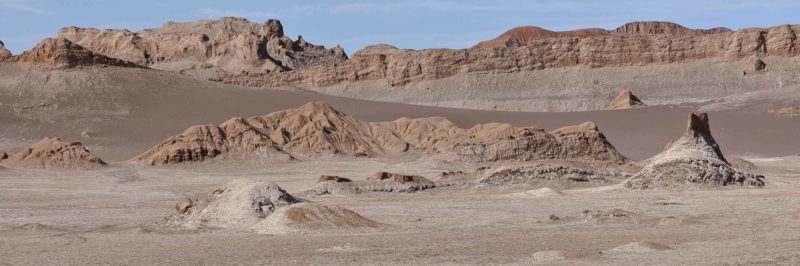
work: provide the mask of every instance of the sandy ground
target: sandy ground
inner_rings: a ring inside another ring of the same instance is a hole
[[[395,193],[367,194],[344,197],[325,196],[305,198],[320,203],[350,208],[390,227],[376,232],[273,235],[218,233],[157,233],[143,229],[172,210],[176,200],[191,192],[208,190],[232,179],[273,180],[294,194],[312,185],[319,174],[335,174],[357,178],[366,177],[378,170],[397,171],[431,176],[441,169],[425,163],[393,162],[382,160],[331,159],[318,162],[294,162],[261,167],[209,168],[199,167],[145,168],[117,163],[106,169],[87,172],[61,172],[7,169],[0,171],[0,254],[4,264],[59,264],[63,265],[108,264],[144,265],[170,264],[203,265],[234,264],[435,264],[618,264],[636,265],[669,264],[800,264],[800,157],[767,159],[753,159],[768,178],[768,185],[761,189],[729,189],[712,191],[664,192],[622,190],[614,187],[566,190],[562,196],[528,197],[517,194],[533,187],[495,187],[441,188],[410,194]],[[592,218],[583,213],[620,209],[630,212],[628,217]],[[622,251],[608,251],[634,242],[645,243]],[[41,223],[42,227],[35,229],[18,228],[29,223]],[[656,244],[660,249],[646,248]]]

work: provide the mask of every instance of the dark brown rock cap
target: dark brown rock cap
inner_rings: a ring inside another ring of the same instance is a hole
[[[688,117],[687,127],[685,135],[690,137],[707,136],[711,136],[710,128],[709,123],[709,119],[707,113],[690,113]]]

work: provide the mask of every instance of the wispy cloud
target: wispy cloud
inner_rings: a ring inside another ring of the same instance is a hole
[[[5,9],[9,9],[31,13],[41,15],[51,15],[52,13],[48,11],[35,7],[32,0],[0,0],[0,8]]]

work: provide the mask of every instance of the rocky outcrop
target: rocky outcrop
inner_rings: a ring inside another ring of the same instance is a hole
[[[626,187],[634,189],[684,189],[711,188],[727,186],[755,186],[759,187],[764,185],[764,177],[748,173],[741,172],[733,168],[723,155],[718,145],[711,135],[707,113],[691,113],[689,117],[686,131],[682,137],[668,145],[665,151],[651,159],[649,164],[629,180],[624,183]]]
[[[317,204],[305,202],[291,195],[274,183],[235,180],[211,191],[190,196],[176,203],[174,213],[167,216],[156,224],[161,228],[166,229],[248,231],[258,233],[281,233],[304,232],[322,230],[341,230],[371,228],[379,228],[381,224],[365,218],[350,210],[339,207],[329,207]]]
[[[10,156],[6,159],[1,161],[3,166],[14,168],[62,169],[79,170],[86,170],[95,168],[106,165],[106,163],[94,155],[80,143],[76,142],[70,143],[66,143],[57,138],[45,138]]]
[[[199,74],[213,73],[218,70],[238,75],[244,73],[270,73],[303,68],[314,65],[339,63],[347,58],[342,47],[326,49],[322,46],[314,45],[299,36],[296,41],[284,35],[283,27],[280,21],[271,19],[261,24],[253,23],[245,19],[228,17],[217,20],[205,20],[183,23],[167,22],[160,28],[143,30],[137,33],[125,30],[103,30],[87,28],[69,27],[60,30],[58,36],[72,41],[100,54],[133,62],[154,68],[183,72],[195,72]]]
[[[644,21],[642,22],[633,22],[624,24],[613,31],[614,34],[624,35],[651,34],[661,34],[684,35],[695,35],[712,34],[732,32],[730,29],[721,27],[703,30],[694,29],[690,29],[676,23],[659,21]]]
[[[409,152],[419,152],[444,160],[480,161],[559,159],[622,162],[627,160],[607,140],[594,124],[589,122],[580,125],[562,128],[548,133],[542,129],[533,127],[518,128],[508,124],[489,123],[477,125],[468,130],[459,128],[446,119],[439,117],[413,119],[403,118],[389,122],[368,123],[349,116],[322,102],[314,102],[297,108],[249,118],[234,118],[219,126],[209,125],[191,127],[181,134],[171,137],[132,160],[151,165],[171,164],[189,161],[199,161],[220,156],[279,154],[296,157],[303,156],[334,155],[375,157],[400,155]]]
[[[431,49],[415,51],[399,51],[395,49],[372,49],[362,52],[356,52],[349,60],[335,64],[323,64],[300,70],[276,73],[241,75],[220,75],[215,80],[241,85],[272,87],[288,85],[296,86],[323,87],[345,82],[372,80],[385,81],[388,86],[400,86],[418,81],[441,79],[464,73],[509,73],[575,66],[602,67],[634,66],[688,62],[694,60],[714,58],[724,61],[734,61],[754,56],[772,55],[777,56],[798,56],[800,50],[796,49],[798,25],[785,25],[762,29],[754,28],[731,32],[719,29],[704,31],[688,30],[684,28],[662,23],[638,23],[625,26],[610,35],[582,33],[577,36],[551,36],[545,33],[532,35],[541,37],[518,42],[521,46],[486,47],[486,43],[474,48],[460,50],[444,49]]]
[[[437,187],[437,182],[432,181],[422,176],[401,174],[385,172],[379,172],[365,180],[354,181],[347,178],[322,176],[317,184],[308,189],[305,193],[317,196],[324,195],[346,195],[373,192],[387,192],[410,193]]]
[[[58,68],[70,68],[80,66],[89,66],[100,65],[130,67],[136,67],[137,65],[126,61],[97,54],[81,46],[63,38],[47,38],[41,42],[31,50],[27,51],[22,54],[15,57],[12,60],[19,62],[27,63],[40,66]]]
[[[614,98],[606,107],[606,110],[611,110],[626,109],[642,107],[647,106],[636,96],[629,90],[626,89],[621,91],[619,95]]]
[[[542,39],[562,37],[594,37],[610,35],[612,33],[607,30],[597,28],[573,30],[571,31],[552,31],[534,26],[524,26],[510,29],[493,40],[483,41],[474,46],[473,49],[509,47],[516,47],[525,46],[536,40]]]
[[[771,113],[775,113],[779,115],[788,116],[792,117],[800,115],[800,106],[789,106],[791,107],[787,107],[772,109],[768,111]]]
[[[4,44],[1,40],[0,42],[0,61],[4,59],[12,57],[13,55],[4,45]]]
[[[540,185],[546,185],[562,187],[566,187],[577,184],[590,184],[594,185],[612,182],[597,170],[588,168],[581,168],[568,165],[553,164],[547,163],[536,163],[530,165],[502,167],[486,174],[479,182],[494,185],[515,185],[519,184]]]

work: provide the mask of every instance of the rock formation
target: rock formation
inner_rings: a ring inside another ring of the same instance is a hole
[[[235,180],[206,193],[202,193],[183,199],[176,204],[174,213],[159,221],[158,225],[163,228],[172,228],[193,230],[210,229],[236,231],[249,231],[259,233],[289,233],[293,231],[324,230],[367,228],[377,228],[382,225],[365,218],[350,210],[339,207],[329,207],[305,202],[292,196],[276,184],[241,180]]]
[[[336,155],[373,157],[398,155],[411,151],[417,151],[447,160],[488,161],[511,160],[525,161],[543,159],[565,159],[599,161],[626,162],[625,157],[618,153],[594,124],[589,122],[576,126],[561,128],[548,133],[542,129],[533,127],[520,128],[505,124],[490,123],[477,125],[468,130],[459,128],[449,121],[440,117],[412,119],[404,118],[389,122],[368,123],[349,116],[322,102],[314,102],[297,108],[249,118],[233,118],[219,126],[209,125],[191,127],[181,134],[171,137],[133,159],[151,165],[173,164],[188,161],[200,161],[222,155],[246,155],[281,154],[285,156],[303,156]]]
[[[70,143],[66,143],[57,138],[45,138],[10,156],[1,162],[5,167],[20,168],[61,169],[83,170],[90,169],[106,165],[106,163],[94,155],[80,143],[76,142]]]
[[[370,48],[357,52],[348,60],[335,64],[322,64],[302,70],[245,75],[221,75],[216,80],[240,85],[273,87],[287,85],[317,87],[329,86],[343,82],[351,82],[367,80],[383,80],[390,86],[401,86],[416,81],[441,79],[464,73],[509,73],[575,66],[605,67],[679,63],[698,59],[715,58],[726,61],[733,61],[757,55],[798,56],[800,50],[795,48],[797,41],[796,32],[800,29],[800,25],[785,25],[762,29],[755,28],[733,31],[723,29],[701,30],[691,30],[676,24],[660,22],[629,23],[614,31],[582,30],[563,33],[556,33],[537,28],[526,28],[516,29],[496,40],[480,44],[473,48],[460,50],[444,49],[429,49],[417,51],[404,51],[384,46],[380,49]],[[532,37],[521,39],[519,35]]]
[[[253,23],[245,19],[229,17],[225,17],[218,20],[205,20],[183,23],[167,22],[160,28],[133,32],[125,30],[102,30],[87,28],[68,27],[60,30],[58,36],[72,41],[100,54],[133,62],[154,68],[184,72],[196,72],[200,75],[212,74],[217,70],[232,74],[278,72],[306,67],[319,64],[331,64],[340,62],[348,58],[341,47],[330,49],[311,44],[300,36],[296,41],[284,35],[283,27],[280,21],[271,19],[262,24]]]
[[[422,176],[411,175],[383,172],[379,172],[363,181],[354,181],[346,178],[322,176],[318,183],[305,192],[314,195],[345,195],[372,192],[396,192],[407,193],[419,191],[437,187],[437,182],[432,181]]]
[[[619,95],[614,98],[611,102],[609,102],[606,108],[608,110],[627,109],[631,108],[635,108],[647,106],[636,96],[629,90],[626,89],[621,91]]]
[[[691,113],[689,117],[687,128],[682,137],[668,145],[665,151],[651,159],[650,163],[625,183],[626,187],[636,189],[677,189],[710,188],[735,185],[744,186],[764,186],[764,177],[738,171],[732,167],[725,158],[711,134],[707,114],[703,113]]]
[[[4,44],[1,40],[0,43],[0,61],[2,61],[4,59],[12,57],[13,55],[4,45]]]
[[[32,49],[21,54],[13,58],[14,61],[27,63],[41,66],[57,68],[70,68],[80,66],[105,65],[112,66],[135,67],[135,64],[121,60],[97,54],[64,38],[47,38]]]

